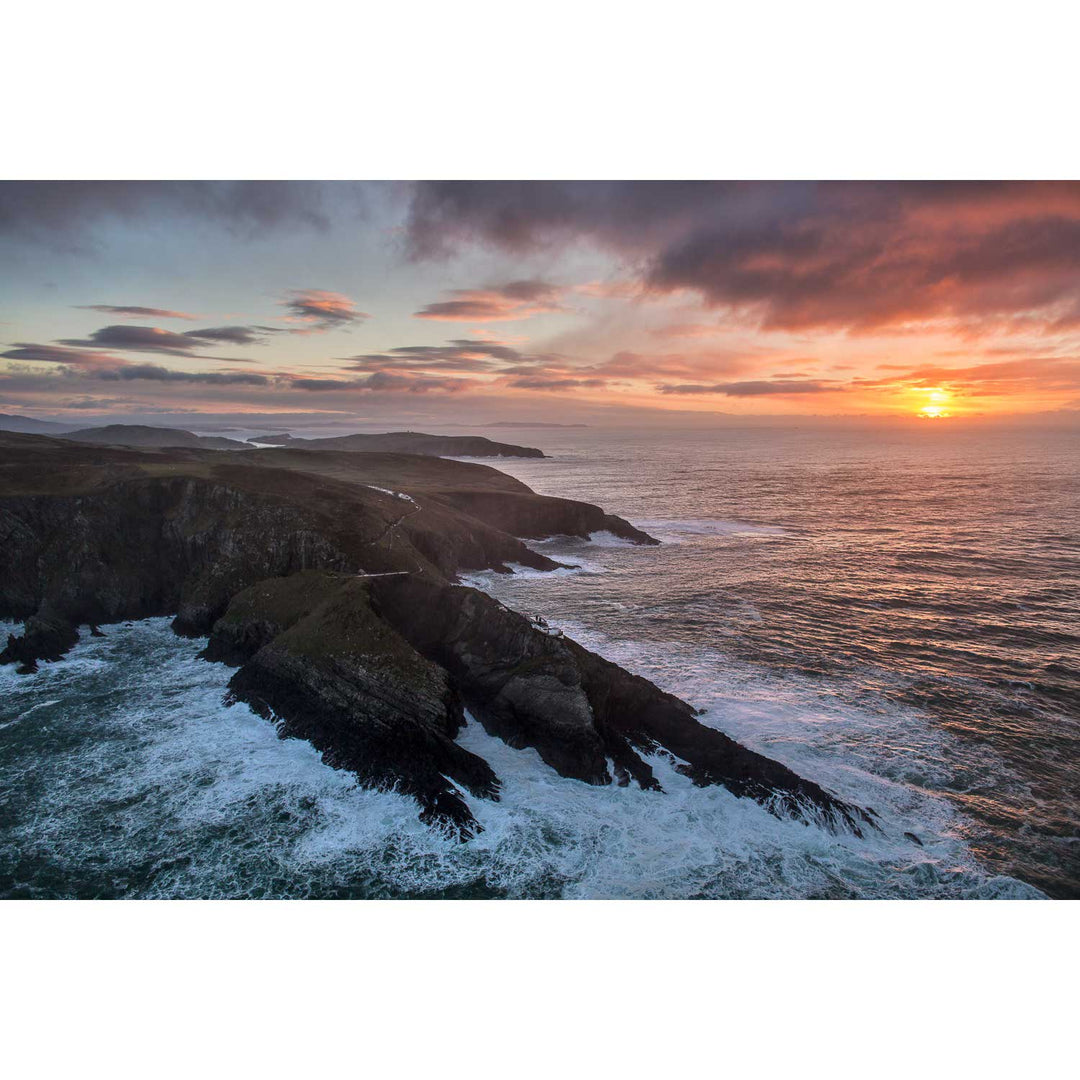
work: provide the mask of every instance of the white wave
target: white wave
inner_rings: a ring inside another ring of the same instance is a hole
[[[573,565],[562,566],[551,570],[539,570],[513,561],[506,564],[511,571],[511,576],[491,570],[484,570],[462,573],[457,576],[461,583],[493,595],[499,590],[499,585],[512,578],[517,581],[556,581],[583,575],[598,575],[606,572],[606,568],[593,561],[583,559],[571,552],[556,553],[549,551],[542,553],[557,561],[573,560]]]
[[[362,789],[350,774],[329,769],[309,743],[279,739],[273,726],[242,705],[225,708],[221,698],[231,670],[195,658],[204,643],[173,637],[166,618],[114,628],[107,639],[83,639],[67,660],[20,684],[19,711],[50,701],[64,705],[51,713],[49,738],[10,761],[9,776],[26,776],[8,806],[18,823],[0,838],[9,856],[47,867],[47,881],[68,881],[71,895],[193,896],[482,895],[581,897],[1034,896],[1038,892],[1012,880],[985,876],[944,820],[931,819],[902,779],[884,780],[856,766],[824,768],[829,786],[875,805],[886,831],[860,839],[769,815],[760,805],[717,788],[696,788],[661,758],[652,762],[666,793],[587,785],[559,777],[530,750],[514,750],[470,720],[459,741],[491,762],[503,782],[500,802],[467,798],[485,832],[463,845],[419,823],[416,802],[396,793]],[[774,723],[756,742],[780,756],[813,765],[820,779],[828,754],[823,748],[810,763]],[[724,729],[750,728],[768,714],[764,701],[752,698],[742,719],[724,715]],[[925,841],[921,848],[901,836],[909,825]]]
[[[589,543],[599,547],[638,547],[641,545],[636,544],[632,541],[614,534],[606,530],[602,530],[592,533],[589,537]]]

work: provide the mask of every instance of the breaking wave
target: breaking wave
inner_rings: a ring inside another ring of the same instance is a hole
[[[751,800],[736,798],[721,788],[696,788],[661,757],[651,761],[667,793],[591,786],[557,776],[530,750],[514,750],[470,721],[460,742],[489,761],[504,782],[501,801],[468,800],[485,831],[465,845],[421,825],[414,800],[392,792],[362,789],[349,774],[328,768],[309,743],[277,737],[276,729],[242,705],[222,705],[230,669],[196,658],[205,643],[174,637],[165,618],[110,628],[106,639],[84,638],[67,658],[25,678],[0,668],[4,722],[12,714],[22,721],[0,734],[4,811],[0,845],[0,873],[4,896],[243,897],[1029,897],[1041,895],[1027,884],[981,872],[946,812],[921,798],[900,769],[891,777],[874,775],[822,744],[810,756],[787,752],[789,762],[814,769],[841,793],[873,804],[887,825],[884,834],[861,840],[772,816]],[[787,743],[784,710],[773,711],[774,723],[758,746],[781,757]],[[741,683],[718,686],[716,707],[724,695],[738,695],[747,710],[769,711]],[[923,846],[902,836],[917,829]],[[637,658],[612,647],[617,659]]]

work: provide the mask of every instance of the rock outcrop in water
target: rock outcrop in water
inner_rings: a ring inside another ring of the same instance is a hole
[[[452,825],[465,838],[473,833],[475,822],[456,784],[478,797],[496,797],[499,785],[491,766],[453,741],[463,724],[463,702],[445,670],[422,656],[372,610],[367,587],[373,579],[309,572],[262,582],[239,594],[213,629],[205,657],[242,665],[230,682],[230,692],[262,715],[280,720],[282,733],[306,739],[322,752],[327,764],[352,771],[366,784],[399,790],[418,799],[424,821]]]
[[[560,775],[593,784],[636,782],[645,789],[661,788],[643,754],[666,752],[696,785],[721,784],[737,795],[753,797],[775,812],[860,830],[870,817],[783,766],[749,750],[697,720],[691,706],[564,637],[555,637],[480,591],[405,574],[365,578],[315,573],[259,583],[237,596],[212,631],[206,657],[241,665],[229,684],[234,695],[321,749],[330,763],[349,768],[366,781],[415,795],[425,820],[446,823],[468,837],[477,823],[451,779],[475,796],[496,798],[499,782],[485,762],[452,743],[467,707],[487,731],[517,748],[531,747]]]

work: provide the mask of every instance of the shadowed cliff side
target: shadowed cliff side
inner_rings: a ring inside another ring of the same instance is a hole
[[[75,625],[174,613],[176,630],[190,634],[206,633],[236,593],[256,581],[308,569],[366,572],[409,571],[447,582],[460,571],[488,568],[508,572],[511,563],[544,570],[560,565],[526,547],[516,535],[535,536],[538,519],[553,533],[581,534],[582,527],[621,528],[619,520],[590,505],[538,496],[519,482],[485,466],[412,455],[315,452],[289,449],[245,452],[83,446],[39,436],[0,433],[0,616],[38,619],[0,655],[0,663],[54,658],[72,645]],[[480,516],[459,505],[461,492],[482,494],[487,501]],[[643,543],[652,539],[633,530]]]

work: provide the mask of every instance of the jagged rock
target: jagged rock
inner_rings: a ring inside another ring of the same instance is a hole
[[[604,531],[638,544],[655,545],[660,542],[633,526],[623,518],[607,513],[593,504],[552,497],[539,501],[530,493],[474,491],[439,492],[439,499],[498,529],[510,531],[515,535],[528,538],[540,538],[556,535],[587,537],[594,533]]]
[[[805,819],[816,814],[830,824],[848,827],[857,833],[872,821],[867,812],[843,802],[781,764],[745,748],[722,733],[699,722],[692,706],[564,637],[552,637],[486,594],[460,586],[445,586],[414,575],[371,580],[373,607],[425,656],[446,667],[469,708],[489,731],[515,746],[531,746],[560,774],[595,783],[610,783],[607,758],[647,789],[660,786],[641,754],[663,749],[680,759],[676,767],[698,785],[721,784],[739,796],[751,796],[771,810]]]
[[[594,784],[612,783],[611,761],[619,784],[634,779],[645,789],[661,788],[643,754],[665,751],[696,785],[721,784],[738,795],[755,798],[773,812],[861,831],[871,815],[698,721],[693,707],[564,637],[554,637],[480,591],[409,574],[364,578],[314,572],[257,584],[236,597],[214,628],[205,656],[242,664],[229,685],[236,695],[267,714],[283,718],[288,732],[310,739],[334,765],[351,769],[367,783],[396,787],[417,797],[426,820],[449,821],[465,835],[476,827],[465,803],[441,777],[446,775],[476,795],[493,795],[498,782],[487,764],[453,744],[464,704],[488,731],[516,747],[532,747],[560,775]]]
[[[282,733],[306,739],[322,752],[328,764],[354,772],[367,785],[392,788],[415,797],[422,807],[421,820],[451,827],[464,839],[479,829],[455,782],[478,797],[497,798],[498,780],[488,764],[452,741],[464,723],[461,701],[443,669],[424,659],[370,609],[366,579],[309,573],[263,582],[237,596],[224,617],[215,625],[205,656],[243,664],[230,681],[230,694],[280,723]]]
[[[553,636],[484,594],[448,583],[459,569],[504,568],[514,561],[545,570],[559,565],[527,548],[517,536],[584,535],[604,528],[642,544],[654,540],[596,506],[538,496],[521,483],[484,466],[414,456],[284,448],[236,452],[195,449],[137,450],[81,445],[37,436],[4,434],[0,438],[0,536],[6,572],[0,575],[0,615],[26,618],[24,635],[12,635],[0,659],[31,671],[37,659],[57,659],[78,640],[76,626],[173,613],[178,633],[202,634],[214,627],[206,656],[242,664],[231,681],[232,692],[322,750],[330,763],[354,771],[365,783],[395,787],[416,797],[426,820],[451,824],[464,837],[476,826],[457,785],[479,797],[494,797],[499,783],[487,763],[454,743],[466,703],[486,729],[515,746],[531,746],[560,774],[597,785],[616,780],[660,787],[642,754],[663,750],[697,784],[720,784],[773,810],[859,829],[871,816],[698,721],[691,706],[563,637]]]
[[[9,635],[6,647],[0,654],[0,664],[18,663],[20,667],[16,670],[21,674],[32,673],[37,670],[36,660],[55,661],[61,659],[66,652],[77,643],[79,636],[77,629],[66,617],[50,605],[43,605],[36,614],[25,620],[23,636]]]

